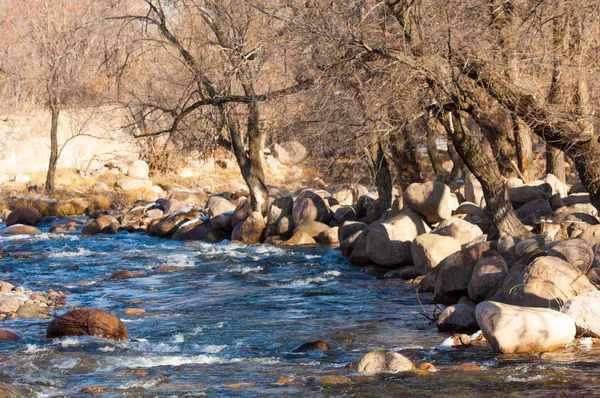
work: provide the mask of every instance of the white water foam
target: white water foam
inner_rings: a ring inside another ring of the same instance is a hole
[[[229,346],[225,345],[207,345],[205,346],[200,348],[200,351],[207,354],[214,354],[222,352],[222,351]]]
[[[547,379],[547,376],[541,375],[537,375],[529,377],[517,377],[510,375],[506,378],[507,381],[512,382],[529,382],[534,381]]]
[[[55,258],[57,259],[64,258],[86,257],[95,253],[85,248],[80,248],[78,247],[76,252],[70,251],[66,251],[48,254],[47,258]]]
[[[221,357],[202,355],[198,355],[196,356],[142,356],[135,358],[120,358],[112,361],[113,363],[108,364],[110,368],[116,367],[135,368],[146,368],[164,366],[178,366],[190,364],[223,364],[229,362]]]

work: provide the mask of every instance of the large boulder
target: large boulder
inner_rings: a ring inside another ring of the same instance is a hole
[[[88,308],[76,308],[58,317],[54,318],[47,328],[46,335],[47,338],[57,338],[69,336],[76,336],[89,335],[104,338],[120,340],[128,338],[127,329],[123,322],[116,317],[100,309]]]
[[[329,207],[326,201],[319,195],[310,191],[303,191],[294,202],[292,212],[292,216],[294,225],[298,225],[304,222],[316,221],[328,224],[331,218],[331,215]]]
[[[484,195],[482,187],[480,183],[476,177],[469,172],[465,179],[465,198],[467,202],[473,203],[481,207],[484,200]]]
[[[150,225],[148,230],[150,235],[154,236],[167,238],[172,236],[184,224],[190,222],[194,222],[200,218],[201,212],[197,209],[189,207],[180,210],[165,217],[158,222],[154,222]]]
[[[437,326],[440,331],[450,332],[459,331],[478,330],[478,325],[475,316],[475,308],[466,304],[459,303],[447,307],[442,312],[438,318],[437,322]]]
[[[551,185],[547,183],[537,185],[533,184],[525,185],[517,187],[509,188],[508,191],[511,202],[521,204],[533,201],[538,199],[549,200],[553,193],[553,189]]]
[[[240,199],[236,208],[231,216],[231,220],[232,226],[235,226],[247,217],[252,213],[252,207],[251,200],[246,198]]]
[[[114,184],[114,189],[119,189],[125,191],[137,190],[146,189],[150,189],[153,185],[151,181],[147,179],[143,179],[128,177],[124,177],[117,180]]]
[[[148,179],[149,173],[149,166],[145,161],[141,160],[136,160],[128,167],[127,172],[127,176],[138,179]]]
[[[472,277],[468,287],[468,297],[475,302],[480,302],[490,299],[498,290],[502,288],[508,269],[507,261],[495,250],[489,250],[478,260],[473,271]]]
[[[366,238],[365,246],[366,254],[372,263],[381,266],[393,268],[412,264],[411,244],[414,239],[421,234],[429,232],[429,228],[420,215],[413,211],[407,210],[402,212],[397,216],[389,220],[382,223],[375,223],[370,226],[368,234],[364,234]]]
[[[412,261],[422,275],[427,274],[443,260],[450,255],[462,249],[461,245],[452,237],[430,233],[420,235],[413,240],[410,251],[411,251]]]
[[[570,186],[558,179],[555,175],[551,174],[547,174],[547,175],[540,179],[541,182],[549,184],[552,188],[553,192],[553,195],[558,195],[562,197],[568,196],[570,188]]]
[[[340,241],[340,249],[341,253],[345,256],[350,257],[355,247],[356,240],[357,240],[362,233],[364,231],[360,230]],[[338,240],[340,235],[338,230]]]
[[[434,224],[447,219],[451,217],[453,204],[450,188],[444,184],[438,181],[430,181],[425,183],[414,183],[409,185],[404,192],[403,197],[404,205],[423,215],[429,224]]]
[[[506,302],[510,304],[532,307],[558,308],[572,298],[580,294],[596,290],[581,270],[575,266],[557,257],[547,256],[536,257],[531,261],[520,261],[509,270],[503,285]]]
[[[339,227],[332,227],[325,230],[322,232],[317,236],[316,240],[320,243],[332,246],[338,246],[340,243],[338,239],[338,231]]]
[[[307,234],[316,240],[320,233],[324,232],[330,228],[327,224],[315,221],[307,221],[309,222],[304,222],[297,226],[294,230],[294,234],[299,232],[303,232]]]
[[[435,270],[437,274],[435,288],[433,297],[435,301],[443,304],[450,305],[457,303],[460,298],[468,294],[468,288],[472,277],[473,271],[478,261],[484,253],[492,247],[492,242],[483,242],[463,249],[449,256],[438,265]]]
[[[516,210],[517,216],[522,223],[528,225],[532,225],[540,224],[541,220],[546,219],[550,219],[553,214],[552,209],[548,201],[543,199],[537,199],[531,201],[524,204]]]
[[[339,225],[349,221],[358,221],[358,216],[355,208],[350,206],[342,206],[335,209],[333,217],[334,221]]]
[[[215,216],[209,219],[210,224],[215,228],[220,229],[224,231],[231,232],[234,226],[232,223],[232,214],[227,213],[223,213]]]
[[[6,219],[6,226],[8,227],[12,225],[20,224],[30,226],[34,226],[40,223],[41,219],[40,213],[36,208],[30,207],[18,207],[9,214]]]
[[[300,231],[300,232],[295,233],[291,238],[282,243],[282,246],[290,246],[311,245],[315,245],[317,242],[308,234],[304,232]]]
[[[359,362],[357,366],[357,372],[365,374],[390,373],[395,373],[415,370],[415,365],[411,360],[398,353],[390,351],[378,351],[367,353]]]
[[[183,203],[187,206],[192,206],[200,208],[207,200],[206,197],[206,193],[202,191],[178,190],[173,192],[169,198],[171,200],[176,200]]]
[[[264,219],[260,212],[253,212],[242,221],[235,226],[233,230],[231,239],[245,243],[260,243],[266,228],[266,224]]]
[[[191,240],[198,241],[219,242],[228,239],[232,236],[228,231],[214,227],[212,222],[207,222],[200,220],[191,223],[187,223],[178,228],[171,238],[174,240]]]
[[[294,165],[299,163],[306,159],[308,155],[308,151],[306,149],[301,143],[296,140],[292,140],[286,142],[276,143],[273,148],[276,155],[279,161],[285,165]]]
[[[4,229],[3,234],[18,235],[34,235],[41,234],[41,232],[38,228],[31,226],[19,224],[15,224],[8,227],[8,228]]]
[[[20,306],[20,302],[14,297],[6,295],[2,295],[1,297],[0,295],[0,312],[10,313],[12,312],[16,312]]]
[[[275,199],[271,205],[267,217],[267,225],[273,225],[278,223],[281,219],[286,216],[292,215],[294,201],[292,197],[280,197]]]
[[[14,341],[18,341],[21,340],[21,337],[15,333],[12,332],[7,330],[0,329],[0,342]]]
[[[367,228],[369,226],[367,224],[355,221],[349,221],[343,223],[338,229],[338,240],[341,242],[345,240],[350,236],[354,234],[358,231],[361,231]]]
[[[343,206],[350,206],[354,204],[354,190],[350,188],[346,188],[339,191],[334,192],[331,197],[336,203],[337,204]]]
[[[277,224],[276,229],[276,234],[281,236],[290,238],[293,234],[294,228],[294,224],[292,218],[292,216],[286,216],[281,218]]]
[[[548,243],[541,248],[550,256],[557,257],[569,263],[573,266],[580,270],[582,274],[587,273],[591,266],[594,259],[594,254],[590,246],[582,239],[565,239],[567,240],[553,241]]]
[[[110,215],[104,215],[94,219],[89,220],[84,226],[82,230],[82,235],[96,235],[104,232],[108,228],[112,225],[116,224],[117,225],[121,225],[116,218]]]
[[[454,238],[461,246],[467,245],[483,235],[483,232],[480,227],[472,223],[459,218],[451,218],[448,225],[440,226],[431,232],[435,234]]]
[[[503,353],[536,352],[544,352],[563,347],[572,341],[576,333],[575,322],[568,316],[555,310],[544,308],[535,308],[516,306],[489,301],[485,301],[477,305],[475,313],[478,324],[485,338],[496,352]]]
[[[577,331],[577,335],[582,336],[586,336],[598,338],[600,337],[600,291],[595,291],[591,292],[587,292],[570,299],[561,309],[561,312],[569,316],[575,323]]]
[[[213,195],[208,200],[205,206],[205,213],[211,218],[215,216],[220,214],[227,213],[235,211],[237,206],[232,202],[228,199],[221,196]]]

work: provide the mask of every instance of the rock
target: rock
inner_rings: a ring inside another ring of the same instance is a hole
[[[31,181],[32,179],[29,175],[18,173],[13,177],[12,181],[18,184],[25,184]]]
[[[344,256],[349,257],[352,253],[354,249],[356,241],[362,233],[362,231],[358,231],[341,241],[340,242],[340,250]],[[338,231],[338,239],[340,235]]]
[[[141,179],[129,177],[124,177],[117,180],[114,184],[114,189],[119,189],[125,191],[137,190],[146,189],[150,189],[153,185],[151,181],[146,179]]]
[[[36,227],[25,225],[19,224],[15,224],[7,228],[2,232],[3,234],[22,235],[32,235],[41,234],[42,232],[38,229]]]
[[[118,220],[114,217],[110,215],[104,215],[96,219],[89,220],[84,226],[81,233],[83,235],[94,235],[102,233],[106,231],[113,224],[119,224]]]
[[[316,242],[311,236],[304,232],[299,232],[294,234],[291,238],[282,243],[283,246],[289,246],[310,245],[314,245],[317,243]]]
[[[14,287],[14,285],[4,281],[0,281],[0,293],[3,293],[11,291]]]
[[[399,273],[398,277],[403,280],[411,280],[416,278],[422,275],[422,274],[416,266],[409,266],[402,268],[399,272]]]
[[[421,275],[425,275],[438,265],[443,260],[450,255],[462,249],[461,245],[452,237],[430,233],[420,235],[413,240],[410,249],[413,263],[417,268]]]
[[[395,373],[407,371],[411,371],[415,369],[414,363],[404,356],[400,354],[390,351],[378,351],[367,353],[359,362],[357,366],[357,372],[365,374],[390,373]]]
[[[528,254],[536,251],[542,248],[546,243],[546,237],[543,235],[536,235],[526,239],[519,242],[515,244],[514,249],[514,254],[517,260]]]
[[[466,364],[461,364],[452,366],[449,368],[445,369],[445,371],[452,372],[474,372],[485,371],[485,369],[478,365],[471,363],[464,363]]]
[[[202,214],[198,209],[189,207],[180,210],[165,217],[157,222],[153,222],[149,225],[148,230],[151,236],[163,237],[167,238],[173,236],[179,229],[179,228],[188,223],[198,223]]]
[[[462,214],[477,217],[486,217],[487,215],[485,210],[478,205],[474,203],[468,202],[463,202],[453,213],[456,215],[460,215]]]
[[[553,211],[557,211],[559,209],[566,206],[565,205],[565,204],[561,197],[557,194],[555,194],[549,199],[549,203]]]
[[[327,203],[322,197],[311,191],[305,191],[294,201],[292,213],[292,218],[295,226],[305,222],[316,221],[328,224],[331,218],[330,210]]]
[[[330,346],[324,341],[322,340],[318,340],[316,341],[308,342],[304,343],[292,350],[293,353],[297,353],[309,351],[326,351],[330,350]]]
[[[575,324],[570,317],[557,311],[546,308],[533,308],[516,306],[488,301],[484,301],[476,306],[476,318],[485,338],[496,352],[503,353],[536,352],[544,352],[563,347],[572,341],[575,336],[576,330]]]
[[[239,241],[245,243],[260,243],[264,232],[266,228],[266,224],[264,219],[260,212],[253,212],[242,221],[235,226],[232,233],[232,240]]]
[[[11,296],[0,296],[0,312],[4,312],[8,313],[15,312],[17,311],[20,305],[19,301],[15,298]]]
[[[30,318],[39,318],[46,319],[50,318],[49,310],[45,307],[42,307],[36,304],[23,304],[18,307],[17,314],[20,318],[32,319]]]
[[[14,333],[7,330],[1,329],[0,330],[0,342],[15,341],[17,341],[22,340],[20,336]]]
[[[549,173],[538,181],[541,181],[548,184],[552,187],[553,195],[558,195],[563,198],[569,194],[570,186],[560,180],[554,175]]]
[[[559,258],[550,256],[535,257],[532,261],[520,261],[509,270],[503,285],[504,294],[508,304],[531,307],[558,308],[572,298],[583,293],[596,290],[580,269]]]
[[[524,185],[519,187],[509,188],[508,191],[511,202],[516,203],[521,203],[521,204],[533,201],[538,199],[549,200],[553,193],[553,190],[551,185],[547,183],[536,185]]]
[[[301,232],[303,232],[307,234],[316,240],[319,235],[323,232],[329,229],[328,225],[320,222],[314,221],[307,221],[309,222],[304,222],[296,226],[294,230],[294,234]]]
[[[340,243],[338,239],[338,233],[339,227],[331,227],[333,228],[328,228],[328,229],[321,232],[317,237],[316,241],[320,243],[332,246],[338,246]]]
[[[340,384],[344,384],[351,383],[352,381],[349,377],[341,375],[329,375],[327,376],[323,376],[319,378],[315,381],[316,384],[320,386],[330,386]]]
[[[449,306],[443,310],[438,319],[437,326],[440,331],[461,331],[476,330],[478,327],[477,321],[475,317],[475,309],[467,304],[459,304],[461,303]]]
[[[383,221],[385,220],[381,220],[386,209],[383,209],[381,203],[378,199],[375,199],[368,207],[366,213],[366,221],[370,224],[375,222],[379,220]]]
[[[219,242],[231,238],[231,233],[228,231],[223,229],[215,228],[211,222],[205,222],[201,220],[197,221],[180,227],[172,236],[172,240],[189,240],[196,241]],[[222,214],[215,217],[215,219],[225,215]]]
[[[40,214],[38,210],[32,207],[18,207],[11,212],[6,219],[6,226],[8,227],[13,225],[20,224],[30,226],[34,226],[40,223],[41,219]]]
[[[481,228],[476,225],[461,219],[451,219],[451,224],[437,228],[431,232],[434,234],[451,237],[461,246],[467,245],[483,235]]]
[[[140,160],[136,160],[128,167],[127,172],[127,176],[138,179],[148,179],[149,173],[149,168],[148,164],[144,161]]]
[[[474,175],[469,172],[465,179],[465,198],[467,202],[476,203],[474,204],[480,205],[484,200],[484,195],[482,187],[480,183]]]
[[[209,219],[210,224],[215,228],[230,232],[232,231],[234,226],[232,222],[232,214],[223,213],[215,216]]]
[[[535,225],[540,223],[544,219],[549,219],[552,217],[553,213],[552,209],[548,201],[543,199],[537,199],[528,202],[524,204],[516,210],[516,213],[521,222],[526,225]]]
[[[245,198],[241,199],[236,208],[231,216],[231,225],[234,227],[239,223],[249,216],[252,212],[251,200]]]
[[[594,254],[587,242],[581,239],[566,239],[568,240],[555,241],[547,243],[542,249],[550,256],[557,257],[569,263],[578,269],[584,274],[588,272],[594,259]]]
[[[434,224],[447,219],[451,217],[453,204],[450,188],[444,184],[438,181],[432,181],[424,183],[414,183],[409,185],[404,192],[403,197],[405,206],[414,210],[423,216],[429,224]]]
[[[479,302],[487,300],[495,294],[498,290],[502,288],[508,270],[508,266],[505,260],[499,253],[494,250],[488,250],[476,263],[468,289],[468,297],[475,302]]]
[[[58,338],[68,336],[74,336],[89,335],[104,338],[120,340],[128,338],[126,326],[116,317],[100,309],[88,308],[76,308],[52,320],[47,329],[46,334],[46,338]]]
[[[124,315],[133,316],[134,316],[140,315],[145,313],[147,312],[143,309],[137,308],[128,308],[123,311]]]
[[[332,195],[332,199],[334,199],[336,203],[337,204],[343,207],[352,206],[354,203],[354,192],[351,188],[347,188],[339,191],[334,192]]]
[[[342,206],[335,210],[333,217],[336,223],[341,224],[345,222],[352,221],[357,221],[358,217],[357,213],[354,207],[348,206]]]
[[[294,228],[294,224],[291,216],[286,216],[282,218],[281,218],[278,224],[277,225],[276,232],[277,234],[282,236],[283,237],[290,237],[293,233]]]
[[[574,321],[577,331],[577,336],[587,336],[596,338],[600,338],[600,291],[591,291],[572,298],[561,308],[561,312],[569,316]]]
[[[358,219],[362,219],[362,218],[366,217],[368,209],[372,204],[376,203],[376,199],[373,198],[365,194],[358,198],[356,205],[356,211]]]
[[[269,208],[269,211],[267,217],[267,225],[271,225],[278,224],[280,220],[284,217],[292,215],[294,201],[292,197],[281,197],[276,199],[275,199]]]
[[[272,236],[268,236],[264,241],[263,244],[268,245],[281,245],[286,241],[277,235],[270,235]]]
[[[193,206],[199,208],[206,202],[208,205],[208,201],[210,201],[210,197],[207,202],[206,193],[203,191],[195,191],[183,190],[179,190],[172,193],[169,200],[176,200],[183,203],[187,206]],[[231,210],[235,209],[235,204],[233,208]]]
[[[115,271],[109,278],[109,280],[116,279],[128,279],[133,278],[136,276],[133,272],[124,270],[119,270],[121,271]]]
[[[364,234],[366,255],[373,264],[388,267],[395,268],[412,264],[411,245],[412,241],[418,236],[429,231],[429,228],[419,214],[410,210],[405,210],[395,217],[385,222],[372,224],[369,228],[368,233]]]
[[[306,149],[301,143],[296,140],[293,140],[285,142],[279,143],[281,144],[276,143],[273,148],[276,155],[278,159],[282,164],[287,165],[294,165],[299,163],[306,159],[308,155],[308,151]]]
[[[433,293],[435,290],[435,286],[437,277],[437,273],[436,270],[435,270],[423,276],[418,286],[419,290],[419,291],[424,292]]]
[[[338,240],[341,242],[345,240],[349,237],[354,234],[358,231],[361,231],[367,228],[369,226],[367,224],[355,221],[349,221],[343,223],[338,230]]]
[[[156,219],[161,218],[164,214],[163,210],[156,208],[154,209],[148,209],[146,212],[146,217],[150,219]]]
[[[492,242],[484,242],[469,247],[450,255],[439,264],[436,268],[437,275],[433,299],[437,302],[448,305],[456,304],[460,298],[468,294],[468,287],[472,277],[473,271],[478,261],[484,253],[492,247]]]

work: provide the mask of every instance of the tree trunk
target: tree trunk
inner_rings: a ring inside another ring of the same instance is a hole
[[[471,112],[471,116],[480,127],[482,132],[490,143],[495,158],[498,163],[500,173],[507,178],[516,175],[515,170],[513,165],[516,157],[513,122],[510,113],[498,105],[497,109],[475,112]]]
[[[403,190],[407,188],[411,183],[423,181],[421,175],[421,168],[416,156],[417,149],[411,138],[409,128],[405,126],[400,129],[400,131],[392,141],[391,148],[392,159],[396,168],[400,185]]]
[[[513,120],[515,137],[517,164],[521,174],[524,178],[524,182],[527,183],[534,179],[535,179],[535,169],[533,159],[533,151],[532,147],[531,130],[520,118],[516,117]]]
[[[447,184],[453,187],[456,187],[456,180],[465,178],[464,167],[464,163],[461,157],[456,150],[456,149],[452,143],[448,143],[448,152],[451,159],[453,163],[453,167],[449,176],[448,175]]]
[[[481,183],[487,205],[490,209],[492,220],[496,230],[491,233],[490,239],[494,239],[496,234],[524,238],[532,235],[519,220],[510,201],[507,190],[496,162],[486,154],[479,141],[468,128],[464,116],[459,113],[450,112],[445,124],[449,135],[457,151],[469,169]]]
[[[51,103],[50,107],[51,113],[50,146],[50,154],[49,163],[45,185],[45,190],[48,195],[52,194],[55,189],[55,180],[58,158],[58,126],[60,110],[57,104]]]
[[[392,201],[392,189],[393,189],[391,176],[388,164],[381,142],[378,140],[376,144],[370,146],[370,148],[366,150],[370,169],[375,177],[376,186],[378,191],[379,203],[382,210],[385,211],[391,207]]]
[[[564,154],[561,150],[554,148],[548,144],[546,144],[546,173],[555,175],[561,182],[566,182],[566,178],[565,163]]]
[[[426,122],[426,141],[425,141],[428,154],[437,180],[444,183],[447,179],[448,175],[444,169],[442,163],[437,146],[436,140],[437,138],[436,130],[433,124],[434,122],[428,114],[428,118]]]

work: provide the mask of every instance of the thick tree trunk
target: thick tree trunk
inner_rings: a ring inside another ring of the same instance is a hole
[[[55,189],[55,179],[58,160],[58,126],[60,111],[59,107],[55,104],[51,104],[50,107],[51,113],[50,146],[50,154],[49,163],[45,185],[45,190],[47,194],[52,194]]]
[[[427,150],[432,166],[435,175],[437,180],[442,182],[446,181],[448,177],[448,173],[444,170],[440,156],[437,146],[437,137],[436,130],[433,124],[434,122],[429,115],[426,124],[426,141],[425,141]]]
[[[445,124],[449,135],[457,151],[469,169],[481,183],[487,205],[490,209],[493,223],[496,229],[491,235],[492,240],[496,234],[507,235],[524,238],[532,235],[519,220],[510,201],[507,190],[496,162],[486,154],[479,141],[468,128],[465,117],[459,113],[449,113]]]
[[[498,163],[500,173],[505,177],[510,177],[516,175],[515,170],[513,165],[516,157],[513,122],[510,113],[504,109],[498,106],[497,109],[491,110],[472,112],[471,115],[475,121],[480,127],[484,135],[490,143],[495,158]]]
[[[402,190],[406,189],[411,183],[423,181],[421,175],[421,168],[417,158],[417,150],[416,146],[412,140],[409,128],[405,126],[401,129],[392,142],[391,149],[392,159],[396,168],[399,182]]]
[[[535,171],[533,159],[533,155],[531,131],[527,125],[519,118],[515,117],[513,121],[514,125],[515,143],[517,162],[521,175],[524,177],[525,183],[529,182],[533,179],[535,179]]]
[[[376,186],[378,191],[380,208],[384,211],[390,208],[392,203],[392,188],[393,190],[391,175],[388,164],[381,142],[378,140],[376,144],[371,145],[367,150],[368,163],[372,173],[375,177]]]
[[[453,187],[457,185],[456,183],[458,179],[465,179],[464,167],[464,163],[461,157],[452,143],[448,143],[448,152],[451,159],[453,163],[453,167],[449,175],[447,180],[447,184]]]
[[[546,144],[546,173],[555,175],[557,178],[563,182],[566,182],[565,160],[563,151]]]

